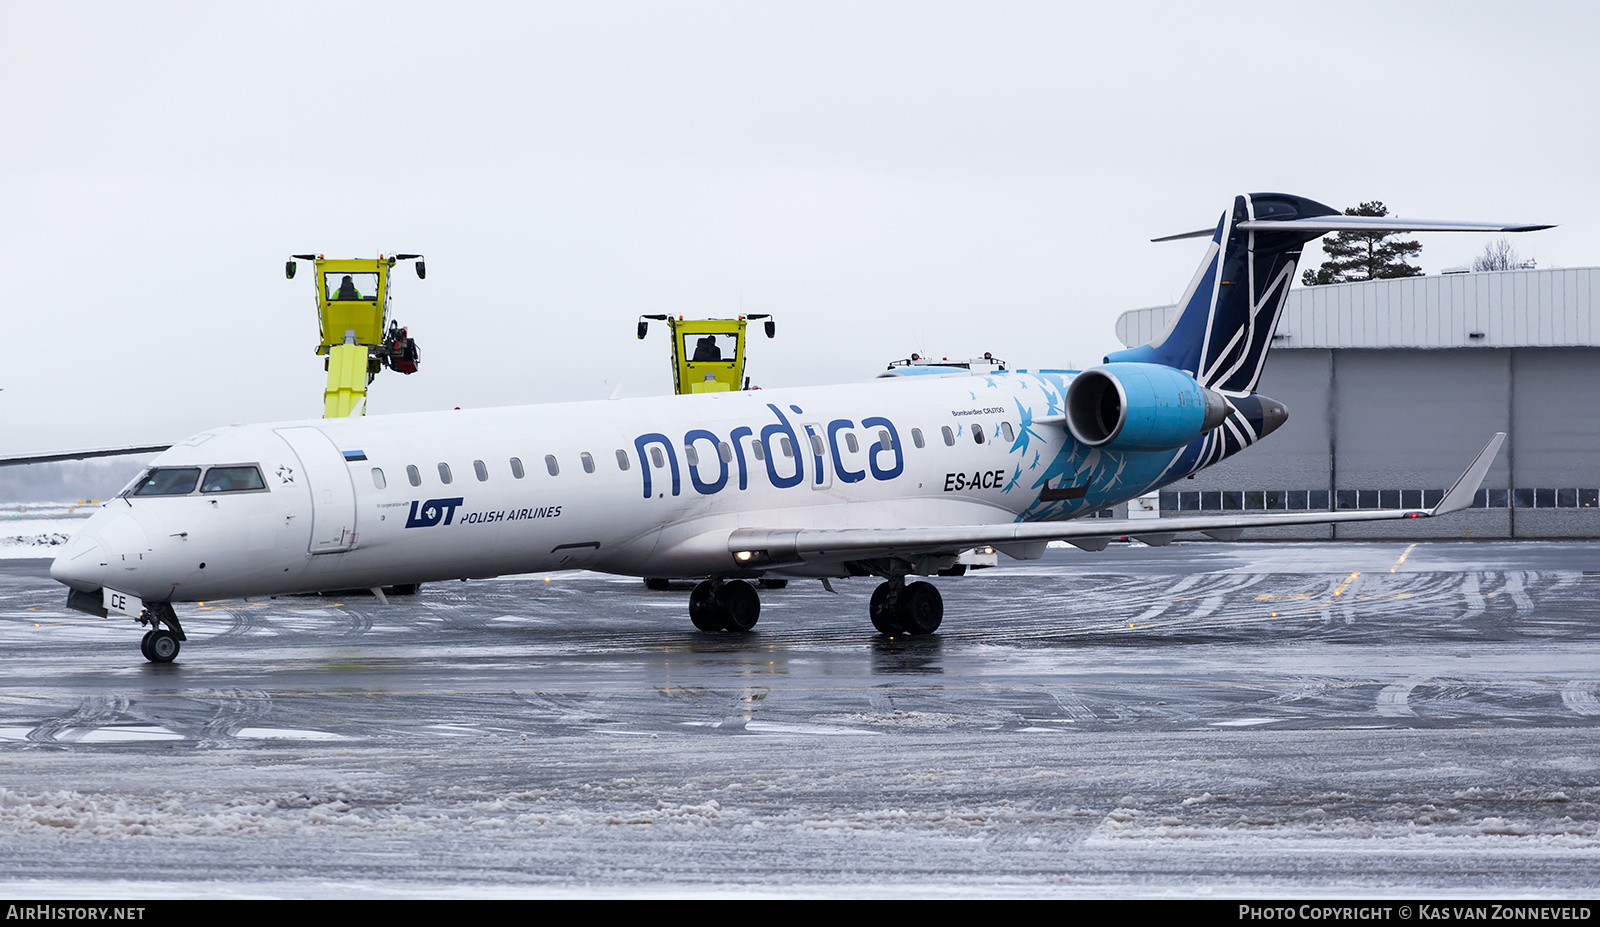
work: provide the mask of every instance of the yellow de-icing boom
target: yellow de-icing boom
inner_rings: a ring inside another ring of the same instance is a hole
[[[380,369],[386,366],[406,374],[416,372],[420,359],[419,351],[405,328],[388,319],[390,272],[398,261],[416,259],[415,269],[419,279],[425,279],[425,264],[420,254],[381,255],[375,259],[325,259],[322,255],[298,254],[292,258],[314,262],[320,332],[320,341],[315,353],[326,356],[328,379],[324,396],[324,418],[349,417],[358,407],[364,416],[367,387]],[[293,279],[297,268],[296,260],[286,262],[286,278]]]
[[[667,321],[672,347],[674,389],[677,394],[730,391],[749,388],[744,372],[747,322],[765,319],[764,331],[769,339],[775,336],[775,323],[769,314],[750,314],[730,319],[691,320],[665,315],[646,315],[639,318],[637,334],[641,340],[646,337],[649,320]]]

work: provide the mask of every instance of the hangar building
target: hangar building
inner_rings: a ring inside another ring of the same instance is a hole
[[[1449,274],[1300,288],[1290,291],[1258,389],[1289,407],[1289,421],[1261,444],[1160,494],[1161,515],[1220,510],[1362,509],[1429,506],[1439,499],[1495,431],[1509,436],[1472,509],[1450,518],[1254,530],[1251,536],[1309,538],[1529,538],[1600,537],[1600,267]],[[1125,311],[1116,324],[1117,337],[1128,346],[1145,343],[1165,328],[1175,305]]]

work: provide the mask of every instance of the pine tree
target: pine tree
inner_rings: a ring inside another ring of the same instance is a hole
[[[1319,269],[1303,271],[1302,282],[1308,286],[1388,278],[1419,276],[1424,271],[1407,262],[1419,255],[1422,245],[1414,240],[1398,240],[1395,233],[1339,232],[1326,237],[1321,245],[1328,257]],[[1379,217],[1390,215],[1383,202],[1370,201],[1344,210],[1344,215]]]

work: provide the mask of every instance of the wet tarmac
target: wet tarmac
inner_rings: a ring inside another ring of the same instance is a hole
[[[489,895],[1098,896],[1383,895],[1533,897],[1592,895],[1600,881],[1600,542],[1117,545],[1099,554],[1052,548],[1043,559],[935,581],[945,596],[945,625],[933,636],[889,641],[872,632],[865,606],[875,581],[801,582],[763,593],[762,619],[751,635],[702,635],[687,621],[687,586],[653,593],[636,580],[580,572],[426,586],[415,598],[288,598],[179,607],[189,640],[173,665],[146,664],[133,621],[69,613],[44,561],[0,561],[0,888],[14,895],[382,897]]]

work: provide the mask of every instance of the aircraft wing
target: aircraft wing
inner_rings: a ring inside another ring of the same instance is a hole
[[[727,548],[737,562],[755,567],[773,567],[817,561],[837,562],[891,556],[904,557],[953,552],[991,544],[1017,559],[1036,559],[1050,540],[1064,540],[1089,550],[1103,549],[1112,538],[1130,536],[1158,546],[1170,542],[1177,532],[1206,532],[1222,539],[1234,539],[1246,528],[1434,517],[1469,508],[1505,438],[1505,433],[1497,433],[1437,505],[1429,509],[1404,509],[1254,514],[1213,514],[1153,519],[1082,519],[1073,521],[897,528],[787,529],[738,528],[730,535]]]
[[[35,455],[9,456],[0,456],[0,468],[33,463],[55,463],[64,459],[85,459],[94,456],[129,456],[141,453],[160,453],[174,446],[169,443],[143,443],[137,447],[98,447],[87,450],[62,450],[55,453],[35,453]]]
[[[0,457],[0,466],[22,465],[92,458],[146,454],[155,454],[169,449],[172,444],[120,447],[57,452],[47,454]]]

